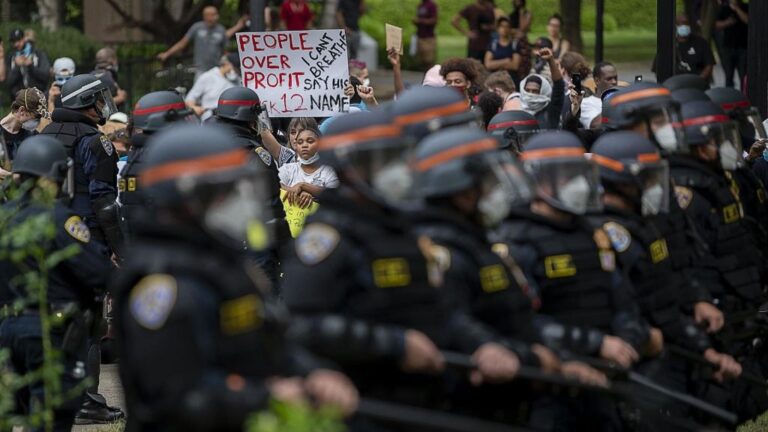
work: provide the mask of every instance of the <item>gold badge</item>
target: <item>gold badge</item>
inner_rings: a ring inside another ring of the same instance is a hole
[[[120,178],[118,181],[118,191],[121,192],[125,192],[126,190],[126,183],[124,178]]]
[[[484,292],[491,293],[507,289],[509,286],[509,280],[503,265],[499,264],[486,266],[480,269],[480,276],[481,286]]]
[[[375,286],[379,288],[387,288],[407,286],[411,281],[411,276],[408,262],[402,258],[387,258],[385,259],[378,259],[373,261],[372,266],[373,278]]]
[[[723,213],[724,223],[729,224],[738,221],[741,217],[739,206],[736,202],[723,208]]]
[[[250,331],[261,325],[263,318],[262,303],[258,296],[254,294],[250,294],[236,299],[227,301],[222,303],[219,313],[220,317],[220,326],[223,334],[228,335],[238,334]]]
[[[693,197],[693,193],[691,189],[683,186],[675,186],[675,196],[679,206],[683,209],[687,209],[691,202]]]
[[[127,190],[131,192],[135,192],[136,190],[137,183],[136,181],[136,177],[128,177],[127,182]]]
[[[129,300],[129,306],[131,314],[139,325],[150,330],[157,330],[163,327],[175,304],[177,297],[177,284],[175,278],[166,274],[153,274],[145,277],[132,289]]]
[[[90,232],[86,224],[82,221],[80,217],[75,215],[68,218],[65,222],[64,227],[66,231],[70,236],[83,243],[88,243],[91,237]]]
[[[551,279],[556,278],[567,277],[575,275],[577,271],[575,264],[571,255],[569,254],[550,256],[545,258],[544,263],[546,276]]]
[[[668,258],[668,250],[666,240],[662,238],[655,241],[649,246],[649,250],[652,260],[654,264],[658,263]]]

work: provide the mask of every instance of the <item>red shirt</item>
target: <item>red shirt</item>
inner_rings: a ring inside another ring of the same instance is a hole
[[[285,0],[281,7],[281,18],[285,24],[287,30],[297,31],[306,30],[313,17],[312,13],[305,1],[301,1],[297,4],[290,0]]]
[[[438,12],[437,5],[431,0],[424,0],[419,6],[417,10],[417,18],[424,19],[436,18]],[[417,24],[417,34],[419,38],[434,38],[435,36],[434,30],[436,25],[431,25]]]

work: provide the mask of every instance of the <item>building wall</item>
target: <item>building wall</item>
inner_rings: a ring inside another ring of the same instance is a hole
[[[128,42],[139,42],[152,40],[148,34],[138,29],[130,29],[122,25],[123,20],[105,0],[83,0],[84,18],[84,31],[86,35],[96,41],[108,44]],[[151,11],[150,6],[151,0],[115,0],[127,11],[132,11],[132,15],[140,20],[145,18]]]

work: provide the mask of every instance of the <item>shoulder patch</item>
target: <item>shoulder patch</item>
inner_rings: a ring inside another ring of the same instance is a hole
[[[267,166],[271,166],[273,160],[272,156],[267,150],[262,147],[257,145],[254,150],[256,153],[260,158]]]
[[[140,325],[150,330],[157,330],[163,327],[176,301],[177,295],[177,284],[175,278],[166,274],[153,274],[147,276],[140,280],[132,290],[130,295],[129,304],[131,314]]]
[[[691,189],[687,187],[681,186],[675,186],[674,189],[676,199],[679,205],[682,209],[686,209],[690,204],[693,198],[693,193]]]
[[[114,151],[114,147],[111,141],[104,135],[100,135],[100,137],[99,138],[103,149],[108,156],[112,156],[112,155]]]
[[[632,239],[631,235],[625,227],[618,223],[614,222],[608,222],[603,225],[603,230],[607,233],[615,250],[620,253],[625,251],[629,248]]]
[[[64,227],[66,231],[70,236],[83,243],[87,243],[90,241],[91,235],[87,225],[83,222],[79,216],[73,215],[68,218],[64,223]]]
[[[312,223],[304,228],[302,232],[296,240],[296,252],[299,259],[306,265],[315,265],[321,262],[331,254],[338,244],[340,239],[339,233],[336,229],[329,225],[320,223]]]

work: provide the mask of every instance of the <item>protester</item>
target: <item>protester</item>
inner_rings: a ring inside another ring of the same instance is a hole
[[[490,91],[485,91],[479,95],[477,105],[481,113],[482,129],[486,129],[492,118],[501,111],[504,103],[504,100],[497,93]]]
[[[47,114],[45,109],[46,105],[46,99],[42,92],[36,88],[26,88],[17,92],[11,107],[11,112],[0,121],[0,126],[2,129],[3,140],[6,146],[4,155],[0,159],[12,161],[19,146],[26,138],[36,134],[36,129],[41,118]]]
[[[521,95],[522,109],[535,117],[542,129],[559,129],[565,87],[558,63],[550,49],[545,48],[540,51],[540,56],[548,62],[552,75],[552,85],[546,77],[535,74],[529,75],[521,84]]]
[[[567,40],[562,38],[561,32],[563,23],[561,15],[556,13],[551,16],[548,21],[547,28],[548,38],[553,42],[553,51],[555,56],[558,60],[562,60],[563,55],[570,50],[570,42]]]
[[[53,65],[54,81],[48,91],[48,111],[51,112],[56,108],[62,107],[61,100],[61,88],[67,81],[73,77],[76,71],[76,66],[73,60],[67,57],[63,57],[55,60]]]
[[[482,61],[491,40],[491,35],[495,28],[494,20],[495,20],[493,5],[489,0],[477,0],[476,2],[463,8],[452,20],[453,27],[466,36],[468,41],[467,57],[476,59]],[[467,21],[468,28],[465,30],[460,24],[462,19]]]
[[[41,91],[47,91],[50,74],[50,63],[47,55],[35,46],[33,42],[26,39],[22,30],[17,28],[10,32],[9,39],[12,45],[12,49],[6,58],[6,85],[11,95],[15,95],[20,89],[34,87]]]
[[[469,59],[457,58],[453,58],[443,62],[440,69],[440,73],[444,80],[447,86],[453,88],[462,95],[465,99],[468,107],[473,105],[474,103],[469,93],[470,88],[476,78],[476,74],[473,66]]]
[[[306,2],[306,0],[284,0],[280,9],[280,17],[284,25],[285,30],[294,31],[300,31],[312,28],[312,24],[313,14]]]
[[[239,57],[235,52],[221,57],[218,67],[212,68],[199,77],[192,88],[186,96],[185,101],[188,107],[203,121],[207,120],[211,116],[212,112],[217,106],[219,97],[224,90],[239,85],[240,83]]]
[[[114,103],[119,106],[123,104],[127,101],[127,92],[120,87],[118,83],[118,73],[119,67],[117,55],[114,49],[109,47],[105,47],[97,51],[95,61],[95,70],[90,73],[105,82],[106,82],[112,92]]]
[[[432,0],[422,0],[418,7],[416,16],[413,21],[417,28],[416,36],[417,40],[416,57],[423,71],[434,65],[436,58],[436,47],[435,28],[437,24],[438,14],[438,5]]]
[[[442,66],[438,64],[429,69],[425,74],[422,84],[423,86],[436,87],[444,87],[446,84],[445,80],[441,73]]]
[[[278,167],[282,166],[288,163],[296,162],[296,142],[299,132],[307,129],[314,130],[319,128],[315,119],[311,117],[292,117],[287,128],[288,136],[288,142],[287,146],[279,143],[271,131],[264,127],[260,132],[262,142],[272,156],[277,162]]]
[[[540,37],[534,42],[532,51],[534,60],[533,68],[531,73],[535,73],[540,74],[548,78],[551,78],[551,73],[548,61],[540,56],[540,51],[545,48],[551,50],[552,48],[552,41],[545,37]]]
[[[344,29],[346,33],[349,58],[355,60],[358,56],[358,52],[361,37],[360,34],[359,19],[365,12],[365,4],[364,0],[339,0],[336,15],[338,27]]]
[[[219,23],[219,16],[218,9],[214,6],[206,6],[202,13],[203,20],[193,24],[179,41],[167,50],[161,53],[157,57],[160,61],[164,62],[170,57],[182,51],[192,42],[194,46],[193,59],[193,65],[196,70],[195,79],[212,68],[217,66],[225,48],[227,41],[237,32],[245,28],[247,16],[241,17],[232,28],[226,29]]]
[[[766,142],[764,139],[761,143],[761,145],[755,146],[759,154],[752,159],[752,169],[755,174],[758,178],[764,185],[768,184],[768,150],[766,147]]]
[[[722,2],[715,24],[715,28],[723,32],[723,39],[722,48],[720,54],[721,60],[725,73],[725,87],[734,87],[734,76],[737,69],[739,76],[739,82],[742,82],[747,72],[747,51],[748,37],[749,5],[740,0],[727,0]]]
[[[513,12],[509,15],[513,30],[517,33],[517,38],[525,38],[530,29],[533,18],[532,13],[526,8],[526,0],[513,0]]]
[[[501,97],[503,101],[502,111],[521,110],[520,93],[515,89],[517,88],[507,72],[494,72],[487,77],[484,83],[485,88],[490,91],[495,93]]]
[[[358,79],[362,84],[366,86],[370,86],[370,74],[368,70],[367,64],[363,61],[353,59],[348,62],[349,68],[349,73],[350,77],[354,77]]]
[[[490,44],[484,56],[484,65],[490,72],[501,71],[507,71],[510,76],[515,76],[519,66],[521,57],[516,51],[517,45],[516,41],[512,37],[510,23],[508,17],[502,17],[498,19],[496,27],[497,33],[497,37]]]
[[[607,62],[600,62],[595,65],[592,72],[595,85],[595,95],[599,97],[608,89],[616,87],[618,84],[618,74],[614,64]]]
[[[321,132],[315,128],[308,128],[299,131],[294,142],[294,148],[298,161],[283,164],[279,170],[280,181],[283,189],[287,192],[285,200],[290,204],[303,208],[308,208],[325,188],[338,188],[338,179],[333,169],[320,163],[318,151],[318,142]]]

